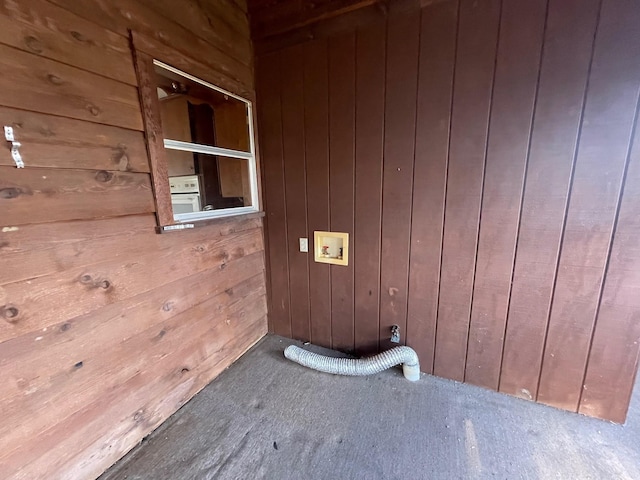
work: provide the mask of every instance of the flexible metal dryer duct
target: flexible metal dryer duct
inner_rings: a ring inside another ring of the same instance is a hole
[[[404,377],[411,381],[417,381],[420,377],[419,359],[416,353],[412,348],[405,346],[398,346],[372,357],[360,359],[327,357],[305,350],[294,345],[290,345],[285,349],[284,354],[286,358],[304,366],[323,372],[342,375],[361,376],[375,374],[402,363]]]

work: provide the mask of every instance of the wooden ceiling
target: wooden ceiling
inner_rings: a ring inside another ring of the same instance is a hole
[[[292,31],[305,26],[365,7],[377,4],[385,5],[388,0],[315,0],[311,1],[303,0],[247,0],[253,39],[258,40]]]

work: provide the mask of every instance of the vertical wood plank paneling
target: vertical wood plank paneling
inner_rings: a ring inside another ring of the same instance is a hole
[[[458,1],[437,3],[423,10],[420,37],[420,64],[417,105],[417,114],[410,263],[410,273],[407,326],[407,344],[415,349],[421,361],[422,370],[429,373],[433,371],[436,319],[437,315],[447,170],[451,110],[457,29]]]
[[[399,325],[402,343],[406,342],[406,323],[408,299],[409,251],[411,228],[411,204],[412,200],[418,66],[420,26],[420,15],[393,15],[388,20],[386,78],[383,183],[380,307],[380,348],[385,349],[391,346],[389,341],[392,325]]]
[[[276,334],[292,337],[289,302],[289,286],[287,244],[287,224],[285,201],[281,106],[280,91],[280,52],[258,58],[256,62],[257,90],[257,113],[260,124],[259,135],[264,186],[264,198],[266,214],[265,236],[268,244],[268,257],[269,271],[267,275],[269,280],[269,329]]]
[[[302,308],[306,299],[293,300],[300,322],[310,322],[313,342],[367,355],[390,347],[390,326],[399,324],[403,341],[418,351],[423,371],[617,421],[624,420],[638,360],[637,289],[640,252],[634,245],[640,227],[634,215],[640,193],[638,149],[632,156],[626,189],[621,185],[640,81],[639,7],[629,0],[449,0],[398,10],[391,7],[384,24],[377,15],[342,17],[315,30],[316,37],[297,50],[283,47],[303,40],[302,30],[269,44],[286,56],[280,76],[272,73],[288,114],[284,161],[274,175],[277,202],[285,203],[282,168],[286,169],[286,201],[294,216],[281,219],[281,228],[289,231],[289,261],[297,262],[297,234],[287,220],[300,224],[305,200],[308,236],[323,228],[351,233],[351,268],[320,265],[307,258],[308,288],[298,265],[290,269],[292,289],[296,283],[296,298],[308,291],[308,312]],[[284,98],[284,94],[304,97],[304,115],[300,117],[298,100]]]
[[[313,252],[313,232],[317,230],[324,231],[329,230],[329,162],[328,61],[327,40],[321,39],[304,45],[305,141],[308,230],[307,235],[309,242],[310,252]],[[327,347],[331,346],[331,300],[330,267],[326,264],[314,262],[312,253],[308,255],[309,269],[309,297],[311,341],[316,344]]]
[[[631,139],[640,84],[640,45],[637,41],[634,48],[628,48],[630,39],[637,38],[640,21],[640,6],[635,2],[622,2],[604,0],[597,35],[573,183],[559,262],[558,273],[548,330],[538,395],[538,401],[568,410],[577,411],[597,308],[608,257],[612,232]]]
[[[511,298],[508,316],[499,390],[528,399],[536,398],[543,349],[557,262],[559,245],[563,227],[566,204],[581,117],[599,6],[599,0],[551,0],[549,7],[538,94],[521,216]]]
[[[625,419],[637,372],[640,347],[640,266],[640,216],[637,209],[640,204],[640,130],[636,122],[636,130],[618,218],[600,306],[587,368],[579,411],[581,413],[622,423]]]
[[[382,200],[382,161],[383,151],[386,25],[382,22],[357,32],[356,109],[355,194],[355,219],[352,259],[354,266],[354,305],[355,347],[359,354],[377,353],[379,334],[380,264],[380,243]]]
[[[469,335],[465,381],[496,390],[498,386],[505,329],[521,202],[538,79],[546,14],[547,0],[515,0],[504,3],[502,13],[488,142],[480,231]]]
[[[309,283],[307,254],[299,252],[299,238],[307,235],[306,188],[304,124],[304,98],[303,81],[304,75],[303,48],[300,44],[282,51],[281,61],[281,91],[284,174],[285,181],[289,280],[291,326],[293,338],[306,341],[310,339],[309,316]]]
[[[462,381],[464,376],[472,292],[477,246],[479,221],[487,137],[498,35],[501,0],[485,0],[479,1],[461,0],[453,101],[444,232],[434,368],[435,375]]]
[[[355,32],[336,37],[329,40],[329,112],[330,124],[329,129],[330,147],[330,223],[332,231],[348,232],[352,243],[354,227],[354,187],[355,112]],[[353,294],[354,276],[353,260],[346,266],[331,266],[331,318],[333,347],[341,350],[350,351],[354,349],[354,298]]]

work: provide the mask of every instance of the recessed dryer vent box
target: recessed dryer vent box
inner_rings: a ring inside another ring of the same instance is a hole
[[[349,233],[336,232],[314,231],[314,259],[316,262],[333,264],[338,265],[348,265],[349,242]]]

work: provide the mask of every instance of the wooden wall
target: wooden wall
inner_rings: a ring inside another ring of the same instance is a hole
[[[640,338],[640,264],[638,206],[640,191],[640,154],[635,136],[640,82],[640,3],[630,0],[451,0],[428,2],[420,11],[414,2],[390,2],[388,11],[370,8],[257,43],[257,85],[266,200],[270,295],[270,329],[276,333],[344,350],[368,353],[389,347],[390,326],[399,324],[403,342],[418,350],[423,371],[617,422],[624,421],[637,367]],[[313,229],[350,232],[352,260],[348,267],[322,265],[298,250],[298,237],[313,237]]]
[[[15,169],[6,143],[0,153],[0,461],[0,479],[94,479],[195,394],[266,332],[266,312],[262,220],[259,216],[231,219],[188,231],[156,235],[155,209],[128,28],[148,36],[211,66],[211,79],[239,92],[253,96],[253,60],[246,13],[242,2],[184,0],[178,9],[173,1],[145,0],[4,0],[0,1],[0,124],[13,125],[27,168]]]

